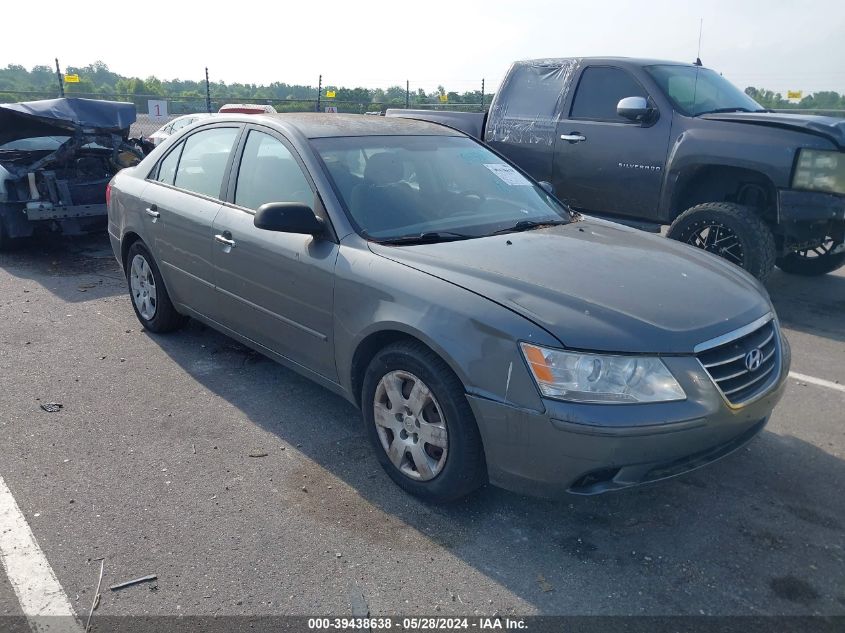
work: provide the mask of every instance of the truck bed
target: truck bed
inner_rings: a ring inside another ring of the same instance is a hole
[[[392,108],[386,110],[385,116],[392,117],[407,118],[432,122],[448,126],[483,141],[487,114],[482,113],[416,109],[398,109]]]

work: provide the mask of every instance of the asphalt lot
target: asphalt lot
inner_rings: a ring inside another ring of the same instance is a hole
[[[159,579],[118,592],[104,591],[98,615],[325,614],[583,614],[845,615],[845,392],[794,379],[766,430],[746,448],[716,464],[666,483],[602,496],[554,502],[527,498],[490,488],[455,506],[427,506],[393,486],[372,456],[357,411],[340,398],[196,322],[175,335],[155,336],[141,331],[105,237],[34,242],[0,258],[0,472],[77,614],[87,617],[103,557],[105,585],[154,573]],[[776,271],[768,285],[793,348],[793,371],[845,384],[845,271],[819,279],[790,278]],[[6,576],[0,572],[0,615],[19,614],[21,609]],[[39,404],[61,402],[61,412],[46,413]]]

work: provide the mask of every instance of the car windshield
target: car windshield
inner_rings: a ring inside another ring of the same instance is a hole
[[[685,115],[692,116],[716,112],[761,112],[765,110],[761,105],[713,70],[695,66],[669,65],[646,66],[647,71],[673,103],[675,107]]]
[[[568,209],[504,160],[469,138],[444,136],[365,136],[314,139],[312,143],[321,158],[352,221],[363,236],[378,241],[432,241],[481,237],[495,233],[524,230],[538,226],[567,222],[571,219]]]

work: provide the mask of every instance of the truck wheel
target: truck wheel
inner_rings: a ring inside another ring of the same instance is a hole
[[[407,492],[429,501],[441,503],[464,497],[486,482],[486,468],[480,435],[463,386],[455,374],[433,351],[418,342],[399,342],[386,347],[375,355],[364,375],[361,407],[368,433],[379,461],[392,480]]]
[[[677,217],[668,230],[668,237],[691,245],[715,254],[743,268],[763,282],[774,268],[776,249],[773,234],[767,225],[748,207],[732,203],[713,202],[697,205],[687,210]]]
[[[787,273],[804,276],[818,276],[833,272],[845,264],[845,251],[834,253],[834,249],[842,243],[829,238],[817,247],[794,252],[777,259],[776,264],[781,270]]]

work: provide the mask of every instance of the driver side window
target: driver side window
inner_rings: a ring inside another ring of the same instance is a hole
[[[236,205],[255,210],[265,203],[274,202],[298,202],[314,207],[314,195],[302,170],[290,151],[282,142],[270,135],[256,130],[251,130],[245,145],[239,168],[234,201]]]
[[[594,66],[586,68],[581,75],[571,109],[570,117],[574,119],[580,119],[629,123],[630,121],[617,114],[617,104],[623,98],[636,96],[648,98],[648,94],[630,73],[619,68]]]

